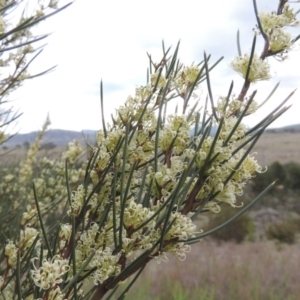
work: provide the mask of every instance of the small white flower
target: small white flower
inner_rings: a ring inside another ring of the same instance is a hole
[[[269,49],[273,52],[275,52],[280,51],[285,49],[285,50],[289,49],[292,44],[291,42],[292,38],[290,34],[284,31],[283,29],[279,28],[275,28],[268,34],[269,38],[269,45],[270,43]]]

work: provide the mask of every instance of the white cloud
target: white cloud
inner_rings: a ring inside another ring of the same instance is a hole
[[[211,74],[216,93],[226,93],[231,80],[235,80],[236,92],[238,94],[242,81],[227,65],[236,53],[236,30],[240,29],[243,52],[249,51],[252,41],[252,28],[256,25],[251,1],[223,0],[206,1],[192,0],[181,1],[135,0],[121,1],[77,0],[72,6],[39,28],[39,32],[55,32],[49,39],[49,44],[35,64],[31,71],[38,72],[58,63],[57,69],[52,73],[27,83],[14,97],[18,100],[13,104],[25,113],[19,121],[21,133],[39,129],[49,111],[52,122],[52,128],[58,128],[78,130],[85,129],[95,129],[100,127],[99,82],[102,77],[104,84],[106,110],[107,116],[132,93],[136,85],[145,83],[148,63],[146,52],[152,53],[159,60],[161,53],[161,40],[165,39],[165,44],[175,46],[178,40],[181,40],[180,59],[187,63],[202,60],[204,50],[212,54],[213,60],[218,59],[221,55],[225,56],[224,60]],[[254,123],[260,118],[294,88],[299,86],[299,71],[294,67],[300,60],[299,51],[295,51],[287,62],[280,64],[274,62],[274,78],[268,83],[259,83],[251,90],[259,88],[258,96],[267,94],[278,80],[282,82],[280,90],[268,107],[255,117]],[[294,100],[294,109],[290,111],[275,124],[279,126],[299,122],[296,112],[300,110],[299,101]],[[258,7],[270,9],[269,0],[258,1]],[[258,49],[262,45],[258,43]]]

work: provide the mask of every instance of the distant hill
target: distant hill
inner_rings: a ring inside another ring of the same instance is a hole
[[[299,133],[300,131],[300,124],[296,124],[298,125],[291,125],[279,128],[271,128],[266,130],[266,133]]]
[[[71,141],[75,140],[79,140],[84,145],[86,140],[89,144],[94,144],[96,140],[97,131],[93,130],[84,130],[81,132],[65,130],[56,129],[47,131],[43,140],[42,144],[52,143],[56,146],[65,146]],[[284,140],[286,144],[285,139],[290,139],[291,143],[295,138],[295,143],[298,143],[297,138],[293,137],[293,134],[300,134],[300,124],[292,125],[279,128],[275,128],[267,129],[261,140],[257,145],[262,146],[266,143],[266,139],[270,143],[274,145]],[[26,144],[30,144],[34,142],[39,132],[32,132],[25,134],[17,134],[9,139],[9,140],[2,145],[9,148],[22,147]],[[213,128],[211,134],[214,135],[216,130],[217,129]],[[277,145],[284,153],[285,151],[280,146],[281,144]],[[282,134],[286,134],[285,135],[284,139]],[[191,130],[191,134],[194,132]],[[270,151],[266,149],[265,151]]]
[[[78,140],[82,143],[86,143],[84,142],[87,141],[92,144],[95,143],[97,131],[91,130],[85,130],[81,132],[65,130],[57,129],[52,130],[48,130],[45,135],[45,136],[41,144],[52,143],[57,146],[66,146],[70,142],[74,140]],[[30,132],[32,133],[21,134],[17,134],[13,136],[7,141],[2,145],[9,148],[13,148],[18,146],[22,146],[26,143],[32,144],[38,136],[38,132]]]

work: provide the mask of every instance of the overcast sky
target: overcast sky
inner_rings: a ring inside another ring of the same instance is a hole
[[[12,105],[25,114],[19,119],[16,129],[23,133],[40,129],[48,112],[52,122],[51,129],[65,129],[79,131],[83,129],[97,129],[101,127],[99,96],[99,82],[102,77],[104,84],[105,113],[108,117],[129,95],[134,93],[135,87],[146,83],[146,70],[148,66],[147,52],[152,54],[157,61],[161,58],[161,42],[163,38],[166,45],[175,47],[178,41],[181,41],[179,57],[186,64],[203,60],[203,50],[212,55],[212,60],[217,60],[220,56],[224,56],[223,61],[210,74],[215,97],[221,94],[226,95],[231,81],[234,80],[236,94],[240,91],[243,80],[228,65],[237,53],[236,46],[236,31],[240,29],[242,52],[249,52],[253,36],[252,30],[256,23],[252,6],[252,0],[218,0],[210,1],[188,0],[183,1],[169,0],[120,0],[110,1],[88,0],[77,0],[68,9],[46,22],[38,29],[42,32],[53,33],[47,40],[48,44],[31,69],[31,73],[38,72],[57,64],[56,70],[49,74],[27,82],[22,89],[11,95]],[[280,89],[260,112],[247,121],[249,125],[256,123],[269,111],[292,91],[300,86],[300,75],[299,70],[300,60],[299,42],[288,60],[282,63],[270,58],[272,78],[269,82],[260,82],[252,86],[250,91],[258,90],[257,102],[263,101],[276,83],[281,82]],[[275,127],[300,123],[299,117],[300,107],[299,91],[290,101],[294,106],[272,126]],[[276,9],[278,1],[257,0],[259,10],[271,11]],[[291,31],[295,36],[300,33],[300,26]],[[258,42],[257,53],[261,52],[262,44]],[[202,100],[206,97],[204,84]],[[300,8],[300,3],[294,5]]]

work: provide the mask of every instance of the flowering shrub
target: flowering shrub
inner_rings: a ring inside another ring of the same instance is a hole
[[[272,55],[283,60],[295,40],[285,33],[285,26],[296,24],[296,14],[284,1],[280,1],[278,12],[269,14],[259,14],[254,3],[258,23],[250,53],[238,55],[230,64],[244,79],[243,87],[236,98],[232,82],[227,94],[220,97],[215,105],[210,81],[210,72],[219,61],[211,64],[211,57],[204,54],[203,61],[198,64],[184,65],[178,59],[179,44],[173,54],[163,46],[163,58],[156,64],[151,59],[147,85],[136,88],[134,95],[128,97],[124,104],[119,107],[109,123],[104,118],[104,102],[102,97],[102,129],[98,131],[97,143],[91,150],[91,155],[85,167],[83,176],[72,167],[78,150],[70,149],[73,155],[65,154],[61,160],[66,160],[64,175],[60,166],[54,181],[47,175],[47,170],[57,168],[46,161],[46,174],[35,180],[32,197],[28,196],[30,207],[23,214],[20,237],[7,240],[4,248],[2,268],[3,274],[0,278],[2,296],[8,298],[18,297],[24,299],[101,299],[110,289],[112,295],[122,281],[135,274],[121,298],[132,285],[149,261],[155,260],[159,263],[168,260],[168,252],[183,260],[191,249],[190,245],[230,223],[253,205],[264,192],[223,224],[207,232],[203,232],[193,223],[200,213],[221,212],[220,202],[235,207],[242,207],[243,203],[237,203],[237,196],[242,194],[247,181],[263,170],[250,152],[267,126],[288,109],[284,105],[291,95],[253,128],[247,129],[243,122],[244,118],[254,113],[261,105],[255,99],[256,91],[247,97],[248,90],[253,82],[270,79],[270,69],[267,58]],[[30,181],[32,159],[35,154],[35,148],[30,148],[27,158],[21,166],[20,172],[23,183]],[[196,91],[205,80],[207,84],[209,98],[201,110]],[[255,51],[255,41],[259,34],[265,39],[265,45],[260,57]],[[167,105],[176,99],[181,103],[172,114],[168,114]],[[48,206],[56,207],[56,218],[49,219]],[[66,189],[61,188],[62,178],[66,179]],[[58,194],[61,201],[52,201]],[[212,135],[212,127],[216,128],[216,133]],[[13,186],[8,177],[8,186]]]
[[[44,200],[39,204],[45,215],[43,220],[52,223],[57,214],[64,206],[63,199],[66,199],[67,193],[65,175],[65,160],[68,159],[70,168],[69,173],[69,183],[72,188],[77,187],[79,180],[84,175],[84,165],[77,166],[76,162],[84,151],[78,142],[73,142],[69,143],[67,148],[62,154],[60,160],[52,160],[45,157],[41,159],[37,159],[37,153],[41,146],[41,141],[50,122],[47,120],[44,125],[36,140],[29,148],[25,158],[21,161],[19,165],[12,167],[1,167],[0,172],[1,181],[0,182],[0,194],[1,198],[0,217],[2,221],[0,224],[0,230],[2,234],[0,241],[5,243],[7,237],[14,238],[19,234],[19,225],[24,226],[29,223],[32,225],[37,221],[36,215],[37,211],[35,206],[34,191],[32,188],[32,182],[35,182],[35,192],[37,196]],[[26,207],[26,212],[23,211]]]
[[[29,16],[23,13],[18,21],[13,22],[14,18],[13,14],[15,10],[22,9],[23,0],[19,1],[15,0],[0,0],[0,66],[1,70],[0,89],[0,145],[4,143],[9,137],[5,132],[9,124],[20,116],[16,113],[13,114],[12,109],[4,106],[7,101],[7,97],[14,91],[21,86],[24,81],[44,74],[53,69],[51,68],[38,74],[29,74],[28,69],[33,60],[43,51],[41,45],[35,49],[34,46],[40,41],[46,38],[47,34],[39,36],[33,34],[32,29],[41,22],[54,15],[69,6],[71,2],[59,8],[57,6],[57,0],[46,1],[42,0],[36,4],[34,12]],[[24,11],[28,8],[26,3],[23,7]]]

